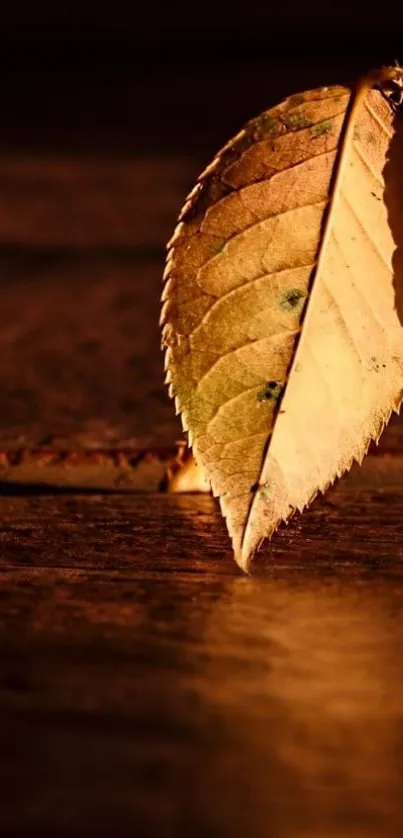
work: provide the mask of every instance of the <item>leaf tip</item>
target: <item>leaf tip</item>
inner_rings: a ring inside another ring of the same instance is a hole
[[[253,553],[254,551],[249,549],[245,544],[240,541],[236,542],[233,541],[233,545],[234,557],[237,564],[241,570],[247,574],[250,574]]]

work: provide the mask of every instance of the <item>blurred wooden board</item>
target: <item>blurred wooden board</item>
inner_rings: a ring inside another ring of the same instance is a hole
[[[102,253],[96,256],[44,256],[36,261],[31,256],[22,265],[19,258],[1,266],[0,292],[2,301],[0,316],[0,381],[3,408],[0,420],[0,445],[2,449],[44,447],[71,449],[119,446],[144,447],[173,444],[182,433],[163,384],[163,366],[159,343],[158,323],[161,263],[154,260],[124,258]]]
[[[0,416],[0,450],[47,447],[53,450],[76,450],[101,447],[151,448],[172,445],[184,435],[164,384],[163,362],[158,325],[164,256],[163,242],[168,238],[183,196],[198,171],[195,163],[170,159],[155,161],[110,161],[14,159],[0,157],[0,179],[4,185],[0,195],[0,384],[3,406]],[[402,422],[394,420],[383,438],[384,449],[399,449],[402,438]]]
[[[178,65],[165,74],[161,67],[150,68],[145,85],[143,65],[129,72],[118,62],[112,67],[72,65],[71,73],[62,64],[51,75],[45,67],[33,73],[26,64],[0,76],[0,89],[4,103],[0,143],[0,385],[3,399],[0,417],[0,451],[46,447],[58,451],[128,447],[134,450],[172,445],[184,435],[166,391],[158,325],[165,243],[171,235],[181,204],[203,166],[245,120],[298,88],[346,80],[367,69],[372,57],[301,61],[297,57],[229,66],[196,67],[188,78]],[[401,448],[402,422],[394,420],[383,438],[383,450]]]

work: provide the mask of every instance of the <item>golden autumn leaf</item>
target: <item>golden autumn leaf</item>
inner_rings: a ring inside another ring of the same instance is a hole
[[[256,547],[297,510],[301,510],[356,461],[361,462],[371,440],[377,440],[392,411],[399,408],[403,393],[403,329],[399,316],[399,272],[403,278],[399,247],[403,237],[403,131],[398,113],[403,77],[402,68],[383,68],[351,87],[326,87],[292,96],[247,124],[207,167],[185,204],[169,248],[164,287],[162,319],[168,383],[195,454],[220,501],[238,564],[246,570]]]

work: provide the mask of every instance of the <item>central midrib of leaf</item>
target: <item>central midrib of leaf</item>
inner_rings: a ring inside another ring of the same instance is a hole
[[[286,379],[290,383],[302,351],[307,323],[315,307],[315,290],[319,287],[321,271],[326,259],[326,251],[332,224],[332,220],[337,203],[343,178],[344,170],[354,133],[355,120],[358,108],[372,85],[369,79],[365,81],[353,92],[347,107],[333,169],[329,191],[329,201],[324,213],[322,224],[322,228],[315,266],[311,274],[308,299],[302,314],[300,335],[296,340]],[[272,424],[262,456],[262,463],[256,486],[260,485],[265,464],[281,414],[283,403],[287,396],[288,386],[277,401]],[[257,497],[253,492],[249,505],[244,525],[240,549],[241,555],[245,554],[242,564],[246,566],[249,556],[249,550],[247,544],[248,527]]]

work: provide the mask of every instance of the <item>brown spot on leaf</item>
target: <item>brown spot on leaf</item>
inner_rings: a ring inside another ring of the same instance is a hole
[[[302,289],[294,288],[282,293],[279,299],[279,308],[288,311],[294,310],[306,296],[306,292]]]

